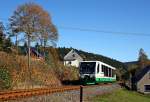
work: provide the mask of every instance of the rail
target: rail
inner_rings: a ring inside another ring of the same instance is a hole
[[[37,89],[39,88],[27,90],[17,90],[5,92],[1,92],[0,95],[0,100],[4,100],[2,101],[7,100],[11,100],[19,98],[30,97],[35,95],[50,94],[58,92],[62,92],[72,90],[78,90],[81,88],[78,86],[65,86],[67,87],[52,88],[41,88]]]
[[[26,89],[22,90],[15,90],[3,92],[0,92],[0,101],[12,100],[20,98],[24,98],[34,96],[40,95],[49,94],[60,92],[75,90],[80,90],[80,96],[81,94],[80,98],[81,100],[82,96],[83,93],[81,91],[83,90],[80,88],[86,88],[99,86],[103,86],[112,85],[110,84],[99,84],[101,85],[97,85],[83,86],[79,86],[81,85],[75,86],[66,86],[51,88],[39,88],[24,90]]]

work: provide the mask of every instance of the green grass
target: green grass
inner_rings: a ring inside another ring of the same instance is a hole
[[[125,89],[120,89],[118,90],[117,90],[111,93],[112,94],[107,94],[99,96],[94,97],[93,100],[95,102],[150,102],[150,95],[145,95],[135,92],[129,91]]]

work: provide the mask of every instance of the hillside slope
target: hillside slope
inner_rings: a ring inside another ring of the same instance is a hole
[[[125,66],[124,67],[124,63],[121,62],[116,60],[102,55],[91,53],[86,52],[81,50],[73,49],[76,51],[77,51],[78,54],[85,60],[95,60],[93,61],[98,60],[113,66],[117,68],[124,68]],[[60,56],[60,60],[63,60],[63,57],[73,48],[68,48],[62,47],[64,48],[58,48],[58,49]]]
[[[27,56],[22,56],[11,54],[13,53],[9,54],[4,52],[0,52],[0,59],[1,57],[0,64],[0,73],[1,71],[0,78],[0,89],[10,88],[13,89],[20,89],[34,87],[42,87],[53,86],[57,86],[61,84],[60,80],[57,77],[54,71],[42,60],[36,60],[32,58],[31,61],[31,67],[30,69],[31,73],[31,78],[29,81],[29,76],[27,68]]]
[[[121,62],[116,60],[102,55],[91,53],[86,52],[81,50],[73,49],[85,60],[90,60],[97,61],[95,60],[100,61],[101,61],[110,65],[118,69],[116,70],[117,78],[118,80],[123,79],[127,78],[126,77],[127,69],[124,63]],[[66,47],[60,48],[61,47],[57,48],[59,55],[60,60],[63,61],[64,56],[72,49],[74,48],[64,48]]]

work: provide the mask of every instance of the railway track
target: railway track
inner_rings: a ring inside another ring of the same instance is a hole
[[[17,90],[2,92],[0,92],[0,101],[13,100],[20,98],[23,98],[35,96],[39,95],[50,94],[58,92],[61,92],[73,90],[80,90],[80,85],[76,86],[65,86],[54,88],[39,88],[24,90]],[[93,85],[87,86],[83,86],[83,88],[87,88],[92,87],[101,86],[112,85],[110,84],[102,84],[98,85]]]

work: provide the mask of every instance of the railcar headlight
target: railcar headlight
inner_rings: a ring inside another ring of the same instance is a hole
[[[84,75],[80,75],[81,78],[84,78]]]
[[[94,78],[94,75],[90,75],[90,78]]]

